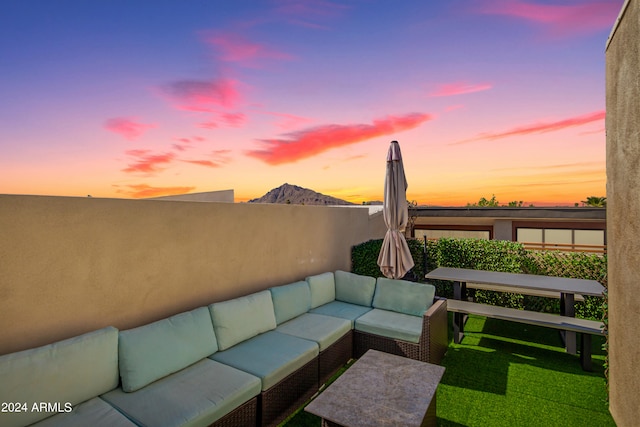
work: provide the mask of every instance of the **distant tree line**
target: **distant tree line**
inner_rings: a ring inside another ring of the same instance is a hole
[[[511,201],[506,204],[501,204],[496,198],[494,193],[490,199],[484,198],[486,197],[481,197],[478,202],[474,203],[467,203],[466,207],[523,207],[523,201]],[[581,201],[583,207],[606,207],[606,197],[596,196],[589,196],[585,200]],[[575,206],[578,207],[580,203],[575,203]],[[535,207],[531,203],[528,207]]]
[[[584,200],[580,202],[584,205],[582,206],[595,207],[606,207],[606,197],[590,196],[585,200]],[[578,206],[578,202],[574,205]]]
[[[495,194],[493,194],[490,200],[484,197],[481,197],[478,202],[474,203],[467,203],[466,207],[523,207],[523,201],[511,201],[506,204],[501,204],[496,198]],[[529,207],[534,207],[534,205],[530,203]]]

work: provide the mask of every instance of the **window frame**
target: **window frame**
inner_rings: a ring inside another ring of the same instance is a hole
[[[494,234],[494,229],[493,225],[459,225],[433,224],[434,225],[426,224],[415,224],[411,231],[411,237],[415,238],[415,230],[435,230],[458,231],[482,231],[489,232],[489,240],[493,240]]]

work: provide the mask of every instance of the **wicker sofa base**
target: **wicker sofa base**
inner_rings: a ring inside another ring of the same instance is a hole
[[[337,341],[319,354],[319,381],[320,385],[326,383],[331,377],[335,373],[351,359],[353,354],[353,330],[351,330]]]
[[[359,331],[355,331],[354,338],[354,358],[358,359],[364,355],[369,349],[372,349],[413,359],[420,360],[420,344],[403,341]]]
[[[439,364],[448,347],[447,324],[447,310],[446,299],[436,298],[435,302],[423,316],[422,334],[418,343],[413,343],[355,330],[354,335],[354,358],[360,358],[367,350],[372,349],[434,364]]]
[[[445,299],[436,298],[435,302],[423,317],[423,328],[419,343],[412,343],[371,334],[355,330],[350,331],[332,345],[323,351],[315,358],[268,390],[262,392],[257,399],[257,417],[256,413],[256,398],[251,400],[212,425],[216,427],[247,426],[276,426],[309,400],[329,378],[352,358],[360,358],[368,349],[373,349],[431,363],[439,364],[448,346],[447,325],[447,308]]]
[[[213,423],[210,427],[255,427],[258,419],[256,418],[258,397],[256,396],[220,419]]]
[[[318,377],[319,367],[318,356],[314,359],[269,389],[262,392],[260,398],[259,412],[260,426],[276,426],[314,395],[319,389]]]

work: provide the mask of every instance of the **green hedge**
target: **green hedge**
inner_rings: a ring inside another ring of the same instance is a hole
[[[424,256],[425,248],[423,240],[409,239],[408,243],[415,263],[414,272],[420,281],[424,281],[424,275],[438,266],[518,273],[536,274],[598,280],[606,287],[606,256],[593,254],[531,251],[524,249],[522,245],[516,242],[498,240],[460,239],[443,238],[436,241],[428,241],[426,251],[426,273],[424,266]],[[476,301],[488,304],[535,311],[559,313],[560,307],[558,299],[489,291],[475,290]],[[375,277],[381,276],[377,260],[383,240],[372,240],[353,247],[352,252],[352,272]],[[576,316],[585,318],[603,320],[603,299],[596,297],[585,297],[585,301],[576,304]],[[452,282],[444,281],[433,281],[437,289],[437,295],[449,298],[453,296]]]
[[[383,239],[372,240],[353,247],[352,252],[352,272],[373,277],[381,277],[382,274],[378,265],[377,261],[382,245]],[[414,239],[409,239],[407,242],[413,258],[415,265],[413,269],[414,274],[419,278],[424,278],[425,273],[423,265],[423,257],[424,245],[421,241]],[[428,271],[430,271],[434,268],[429,268]]]
[[[525,273],[584,279],[598,280],[607,289],[607,256],[578,252],[560,252],[528,251],[525,269]],[[603,299],[599,297],[585,296],[584,301],[576,304],[576,316],[599,320],[603,319]],[[559,304],[557,300],[558,309],[552,312],[559,312]]]

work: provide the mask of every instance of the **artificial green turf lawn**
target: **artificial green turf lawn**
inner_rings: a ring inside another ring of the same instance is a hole
[[[601,349],[603,339],[593,336],[592,358],[593,372],[586,372],[581,369],[578,356],[566,354],[557,330],[480,317],[470,316],[465,327],[466,336],[459,345],[451,343],[442,364],[446,369],[437,393],[437,414],[439,426],[536,426],[616,426],[608,410],[607,393],[603,370],[604,353]],[[301,410],[283,426],[290,427],[320,427],[320,419]]]
[[[437,394],[437,413],[440,426],[616,426],[608,410],[607,393],[603,367],[604,353],[601,349],[603,339],[593,336],[592,357],[593,372],[586,372],[581,369],[578,356],[566,354],[558,331],[551,329],[480,317],[470,316],[465,326],[465,337],[459,345],[451,343],[442,364],[447,368]]]

